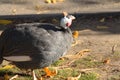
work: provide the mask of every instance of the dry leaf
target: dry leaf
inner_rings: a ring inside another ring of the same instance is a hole
[[[0,69],[1,70],[14,68],[16,66],[12,65],[7,65],[1,68]]]
[[[63,2],[65,0],[57,0],[57,2]]]
[[[105,22],[105,18],[103,18],[99,21],[101,22]]]
[[[56,3],[56,0],[51,0],[52,3]]]
[[[6,25],[12,23],[12,21],[10,20],[0,20],[0,24]]]
[[[51,0],[45,0],[45,3],[51,3]]]
[[[73,61],[73,63],[75,59],[77,59],[81,58],[81,56],[82,56],[86,53],[92,51],[89,49],[84,49],[78,52],[74,55],[66,55],[63,57],[70,59],[74,59]]]
[[[80,76],[81,78],[81,73],[76,77],[68,77],[67,80],[79,80]]]
[[[45,0],[45,3],[54,3],[59,2],[63,2],[65,0]]]
[[[18,11],[16,9],[12,9],[12,13],[16,13]]]
[[[16,75],[12,77],[8,80],[12,80],[17,78],[19,76],[17,75]]]
[[[76,55],[80,55],[81,56],[85,54],[86,52],[90,52],[92,50],[88,49],[85,49],[81,50],[81,51],[76,53]]]
[[[66,60],[64,59],[66,58],[63,57],[59,58],[59,60]]]
[[[39,5],[35,5],[35,10],[39,11],[41,8],[41,6]]]
[[[78,38],[79,34],[79,31],[75,31],[72,33],[73,37],[74,38]]]
[[[10,76],[9,78],[8,74],[5,74],[4,76],[4,80],[9,80]]]
[[[108,29],[108,27],[106,26],[98,26],[95,28],[100,29]]]
[[[108,64],[110,63],[110,58],[106,59],[103,61],[103,63]]]
[[[78,41],[74,41],[71,46],[73,47],[77,45],[78,43]]]
[[[52,19],[53,24],[54,23],[58,23],[59,21],[56,19]]]
[[[37,80],[45,80],[43,79],[45,78],[41,77]]]

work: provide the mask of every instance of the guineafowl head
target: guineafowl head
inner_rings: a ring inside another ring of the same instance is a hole
[[[74,21],[75,17],[72,15],[67,14],[69,13],[63,12],[64,17],[61,19],[60,23],[60,27],[63,27],[61,28],[66,29],[71,26],[72,22],[73,19]]]

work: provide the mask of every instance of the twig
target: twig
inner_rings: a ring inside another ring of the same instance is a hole
[[[12,77],[8,80],[12,80],[17,78],[19,76],[17,75],[16,75]]]
[[[89,70],[98,69],[96,68],[88,68],[86,69],[82,69],[79,71],[91,71]]]
[[[116,44],[112,46],[112,53],[113,55],[117,46],[117,44]]]

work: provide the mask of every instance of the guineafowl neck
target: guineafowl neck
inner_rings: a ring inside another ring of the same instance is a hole
[[[61,32],[62,30],[65,34],[67,32],[68,33],[72,33],[70,28],[64,29],[65,28],[61,28]]]

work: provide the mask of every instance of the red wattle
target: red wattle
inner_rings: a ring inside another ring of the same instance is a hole
[[[69,27],[70,27],[71,24],[70,23],[66,23],[66,26]]]

